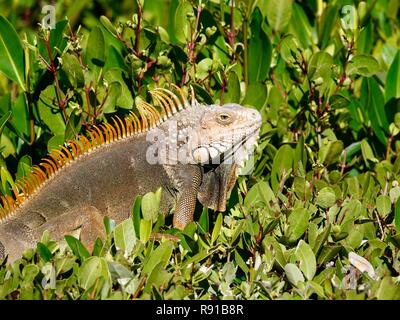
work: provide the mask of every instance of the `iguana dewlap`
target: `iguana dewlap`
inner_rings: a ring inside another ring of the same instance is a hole
[[[59,151],[53,151],[41,165],[42,169],[36,168],[14,192],[14,197],[8,196],[2,197],[4,207],[0,213],[0,259],[8,254],[10,262],[16,260],[26,248],[35,246],[44,231],[48,230],[53,238],[58,239],[79,229],[82,242],[90,247],[96,238],[103,235],[103,217],[107,216],[119,222],[129,217],[134,198],[163,186],[161,210],[164,214],[174,208],[173,226],[181,229],[193,219],[196,200],[213,210],[224,211],[227,197],[236,180],[237,169],[243,162],[256,141],[261,123],[261,117],[257,111],[234,104],[203,106],[193,99],[190,104],[178,88],[179,96],[166,89],[156,89],[152,93],[154,99],[158,102],[161,112],[147,103],[141,103],[138,107],[140,116],[133,115],[123,120],[116,118],[113,125],[106,124],[89,131],[90,139],[80,136]]]

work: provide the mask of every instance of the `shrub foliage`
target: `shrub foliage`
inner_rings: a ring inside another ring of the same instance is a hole
[[[353,1],[215,0],[129,1],[62,1],[57,5],[55,29],[37,26],[44,16],[35,2],[7,0],[0,5],[0,108],[1,193],[11,195],[16,180],[24,177],[47,152],[113,115],[127,114],[140,99],[150,101],[148,89],[175,83],[184,88],[193,87],[199,101],[206,104],[233,102],[255,108],[261,112],[263,121],[259,142],[254,155],[255,167],[251,175],[239,177],[225,213],[216,213],[203,209],[183,232],[170,230],[169,218],[152,214],[158,210],[158,193],[151,193],[135,200],[131,218],[117,225],[106,217],[104,222],[109,238],[97,241],[91,253],[74,236],[66,236],[65,241],[55,242],[45,233],[36,248],[28,250],[15,263],[0,262],[0,299],[232,299],[399,299],[400,245],[400,143],[397,139],[400,128],[400,99],[399,4],[396,0]],[[174,233],[181,241],[166,240],[154,241],[150,235],[157,231]]]

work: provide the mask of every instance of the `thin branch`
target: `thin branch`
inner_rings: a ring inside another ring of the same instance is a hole
[[[57,96],[58,104],[63,113],[66,123],[68,120],[68,116],[66,112],[65,106],[68,100],[68,98],[63,98],[63,93],[61,89],[57,75],[57,69],[55,66],[55,62],[51,51],[50,42],[50,35],[44,40],[45,44],[50,61],[50,64],[46,63],[47,68],[48,66],[48,71],[53,75],[57,92]]]
[[[234,48],[235,42],[235,36],[234,19],[234,15],[235,1],[233,0],[231,2],[231,20],[230,31],[226,33],[228,38],[229,43],[233,51]]]
[[[135,47],[135,53],[139,58],[141,54],[140,51],[140,41],[141,25],[141,21],[143,12],[143,8],[138,1],[138,23],[136,28]]]

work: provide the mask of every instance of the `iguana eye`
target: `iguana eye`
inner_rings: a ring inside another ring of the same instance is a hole
[[[217,118],[217,121],[222,124],[229,124],[231,122],[232,118],[230,114],[226,113],[220,113]]]

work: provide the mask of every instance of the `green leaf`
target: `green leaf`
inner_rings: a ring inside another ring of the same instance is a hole
[[[319,253],[317,261],[319,265],[322,265],[327,263],[334,259],[337,254],[339,253],[342,248],[342,246],[323,246],[320,253]]]
[[[264,106],[267,100],[268,93],[266,85],[265,85],[261,83],[250,83],[246,91],[246,94],[241,104],[244,105],[252,106],[258,109],[259,111]]]
[[[202,213],[199,220],[199,224],[201,229],[203,233],[208,233],[209,231],[209,217],[208,208],[206,207],[204,207],[202,211]]]
[[[132,99],[132,94],[124,79],[126,78],[126,74],[122,69],[118,68],[111,68],[105,73],[104,77],[108,83],[118,82],[119,83],[121,87],[121,91],[117,88],[113,89],[118,91],[113,93],[116,94],[117,92],[121,92],[117,100],[116,105],[121,108],[128,109],[132,109],[134,102],[133,97]],[[111,112],[109,106],[107,110]]]
[[[9,111],[0,118],[0,138],[1,136],[3,131],[6,124],[10,118],[12,113],[13,112]]]
[[[294,149],[290,145],[286,144],[281,146],[275,155],[272,166],[271,175],[271,185],[273,190],[276,191],[280,183],[281,179],[287,176],[291,171],[293,167],[294,153]]]
[[[84,259],[89,257],[90,255],[88,251],[79,240],[72,236],[68,235],[67,235],[64,237],[68,245],[73,252],[76,256],[83,260]]]
[[[293,3],[292,11],[292,17],[290,23],[289,29],[290,33],[294,34],[298,40],[299,40],[305,49],[309,47],[314,43],[314,32],[309,20],[301,5],[297,3]]]
[[[366,164],[368,165],[368,161],[375,162],[373,163],[377,163],[379,162],[378,159],[376,159],[372,150],[372,149],[366,139],[363,139],[361,143],[361,149],[363,158]]]
[[[154,290],[158,290],[155,288],[158,288],[163,287],[167,285],[172,275],[168,273],[165,269],[164,264],[163,262],[159,262],[154,268],[148,277],[148,278],[146,282],[146,286],[144,287],[143,292],[148,293],[153,289]]]
[[[151,221],[145,220],[146,219],[141,219],[140,222],[140,241],[144,243],[148,243],[147,242],[150,238],[151,233],[152,229],[152,225]]]
[[[377,296],[378,300],[399,300],[400,298],[400,287],[391,276],[385,276],[382,280],[379,287],[377,292]]]
[[[127,71],[127,66],[125,62],[123,57],[118,49],[111,45],[108,50],[108,53],[106,61],[105,68],[107,70],[113,68],[119,68],[124,70]]]
[[[0,15],[0,72],[19,85],[24,92],[28,89],[25,86],[25,75],[24,52],[21,43],[20,39],[14,28],[8,20],[4,16]]]
[[[222,222],[223,218],[222,213],[219,213],[219,214],[215,223],[211,238],[211,244],[214,244],[216,240],[217,240],[220,235],[221,228],[222,226]]]
[[[280,32],[287,26],[291,18],[292,14],[292,0],[268,0],[266,6],[266,10],[265,10],[267,17],[269,23],[274,30]]]
[[[82,125],[81,120],[82,120],[81,117],[80,113],[78,116],[77,114],[73,112],[70,116],[66,125],[65,134],[65,140],[67,140],[75,138],[79,133]]]
[[[356,153],[357,154],[361,149],[361,142],[358,141],[351,144],[345,148],[343,153],[342,154],[340,160],[341,161],[343,162],[345,158],[350,161]]]
[[[379,195],[377,199],[376,200],[376,206],[379,213],[382,218],[385,218],[391,211],[391,201],[389,196],[385,195]]]
[[[103,112],[106,113],[114,113],[116,110],[117,103],[122,93],[122,87],[120,83],[121,82],[114,81],[108,85],[108,90],[107,94],[104,88],[104,92],[102,92],[103,88],[104,87],[99,87],[98,91],[98,95],[97,95],[100,101],[103,101],[105,98],[105,101],[103,105]]]
[[[385,90],[386,101],[388,101],[393,98],[397,98],[396,99],[400,98],[400,51],[399,49],[388,71],[386,79]]]
[[[56,135],[49,139],[47,146],[47,151],[50,152],[54,149],[58,149],[59,150],[62,145],[63,145],[65,140],[64,135]]]
[[[60,136],[64,136],[65,129],[66,127],[61,110],[55,104],[54,106],[54,101],[58,101],[57,100],[55,89],[53,86],[48,86],[45,90],[41,92],[38,103],[38,108],[40,119],[46,124],[53,134]]]
[[[25,95],[21,94],[17,98],[12,105],[12,112],[13,114],[11,119],[10,122],[17,132],[19,137],[23,138],[24,137],[29,137],[30,135],[29,116],[28,107],[26,101]]]
[[[114,231],[114,241],[117,249],[122,250],[128,253],[128,255],[131,254],[136,243],[136,236],[132,219],[127,219],[115,227]]]
[[[144,263],[142,274],[150,274],[156,265],[160,263],[161,261],[163,264],[164,269],[165,267],[169,261],[172,253],[173,248],[173,244],[172,241],[167,241],[163,242],[159,247],[150,253],[148,260]]]
[[[380,68],[378,63],[376,59],[374,57],[367,55],[356,55],[350,60],[347,68],[347,72],[348,76],[351,76],[358,75],[366,77],[370,77],[378,72]]]
[[[311,246],[312,246],[314,253],[317,257],[322,246],[326,241],[329,236],[330,232],[331,225],[329,224],[328,223],[322,231],[323,232],[318,232],[318,228],[316,224],[311,222],[310,221],[310,225],[308,229],[308,241]]]
[[[188,19],[188,15],[194,15],[193,9],[189,2],[185,1],[180,1],[179,5],[177,7],[175,12],[173,29],[174,31],[174,35],[177,40],[182,43],[186,43],[187,39],[189,39],[190,33],[190,25]]]
[[[309,219],[311,215],[311,214],[307,209],[303,208],[297,208],[292,211],[288,218],[289,232],[289,239],[290,241],[294,241],[301,237],[303,235],[309,224]]]
[[[288,279],[289,282],[295,286],[297,286],[299,282],[304,282],[305,280],[303,275],[300,270],[296,265],[292,263],[289,263],[285,265],[284,270]]]
[[[114,36],[116,37],[117,35],[117,31],[114,26],[111,22],[106,16],[102,15],[99,19],[101,24],[105,27],[105,29],[109,32]]]
[[[98,74],[100,69],[104,67],[105,63],[105,45],[104,36],[101,30],[98,26],[95,26],[90,33],[87,43],[86,52],[86,62],[90,70],[94,70]]]
[[[27,285],[32,282],[33,282],[37,275],[39,274],[40,270],[38,266],[33,264],[29,264],[25,266],[22,271],[23,285]]]
[[[42,259],[46,262],[50,261],[52,257],[52,253],[51,252],[43,243],[39,242],[37,244],[37,250],[39,253]]]
[[[104,246],[103,242],[101,238],[97,237],[93,246],[92,255],[95,256],[100,256],[102,253],[102,249],[103,251]]]
[[[224,103],[239,103],[240,101],[240,92],[241,92],[239,79],[235,71],[230,71],[229,74],[228,80],[227,91],[224,98]]]
[[[400,197],[397,201],[395,209],[395,224],[397,232],[400,233]]]
[[[336,201],[336,197],[335,193],[333,189],[329,187],[323,187],[319,192],[316,199],[316,204],[324,209],[330,208],[330,207],[334,205]]]
[[[372,78],[365,78],[363,82],[363,94],[365,95],[363,103],[364,103],[370,122],[371,120],[372,127],[377,137],[382,144],[386,146],[387,142],[387,138],[386,136],[389,127],[389,123],[387,119],[385,107],[383,94],[376,80]]]
[[[107,235],[110,235],[113,230],[114,230],[116,226],[116,222],[112,219],[111,219],[107,216],[105,216],[103,220],[104,225]]]
[[[338,140],[334,141],[330,141],[326,144],[322,146],[318,152],[318,156],[319,162],[324,164],[328,166],[335,163],[339,161],[339,157],[341,154],[343,150],[344,146],[342,141]]]
[[[240,268],[246,275],[249,271],[249,268],[237,250],[236,249],[234,253],[235,255],[235,260],[237,264]]]
[[[82,67],[78,59],[75,55],[69,53],[65,53],[62,57],[62,68],[65,73],[66,73],[69,80],[72,86],[78,88],[82,88],[84,85],[84,76]]]
[[[303,272],[305,276],[308,280],[312,280],[316,272],[316,259],[314,254],[311,248],[307,243],[302,240],[300,240],[295,252],[296,258],[299,260],[300,266],[301,271]]]
[[[301,48],[299,42],[296,38],[296,37],[291,34],[289,34],[282,38],[280,45],[280,50],[281,56],[287,64],[293,65],[297,60],[301,58],[300,52]]]
[[[25,155],[19,160],[18,165],[16,178],[20,179],[25,176],[26,176],[31,172],[32,164],[32,159],[29,155]]]
[[[212,70],[213,60],[209,58],[205,58],[198,62],[196,72],[196,77],[201,80],[206,78]]]
[[[249,75],[249,79],[250,83],[255,82],[263,82],[266,78],[268,74],[271,62],[272,54],[272,47],[269,39],[267,35],[263,30],[261,26],[262,24],[263,18],[259,9],[257,8],[253,11],[252,20],[250,25],[251,31],[251,36],[249,42],[248,57]]]
[[[143,196],[141,202],[141,207],[144,219],[149,221],[154,222],[157,220],[159,212],[161,198],[161,194],[162,190],[160,187],[155,193],[151,192],[148,193]]]
[[[91,288],[95,283],[98,278],[103,277],[107,280],[111,282],[111,276],[108,267],[107,262],[104,258],[95,256],[89,258],[84,261],[79,269],[77,275],[79,284],[84,290]]]
[[[333,60],[332,56],[328,53],[326,52],[320,51],[312,55],[308,68],[308,75],[310,79],[315,80],[321,78],[326,81],[327,80],[331,77],[332,71]]]
[[[7,169],[6,166],[1,165],[0,168],[0,174],[2,185],[2,189],[4,190],[8,190],[7,186],[7,182],[11,187],[15,187],[15,184],[13,178],[10,173]]]
[[[136,235],[141,233],[140,232],[141,214],[141,202],[142,198],[141,196],[137,196],[132,207],[132,216],[135,232]]]
[[[332,38],[332,32],[335,28],[338,23],[338,19],[339,9],[337,4],[328,3],[324,9],[320,18],[320,23],[317,24],[318,28],[318,37],[321,48],[325,48],[330,42]]]
[[[252,187],[247,194],[245,199],[244,204],[247,208],[251,208],[264,207],[269,205],[269,202],[275,199],[275,196],[268,183],[264,181],[260,181],[253,186]]]

